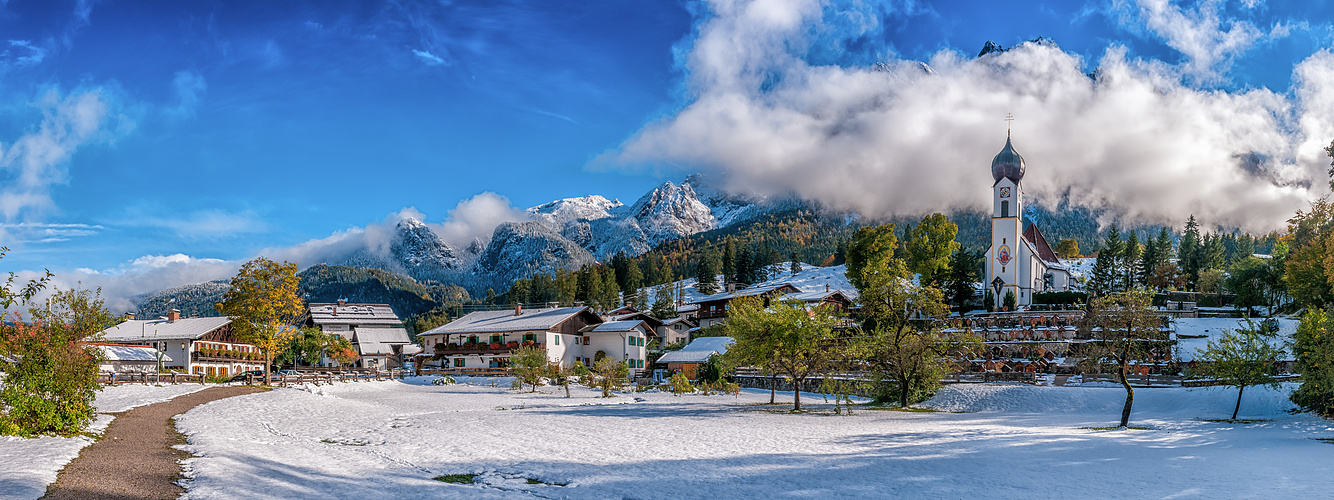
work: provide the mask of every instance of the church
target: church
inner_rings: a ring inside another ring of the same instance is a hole
[[[1015,150],[1007,133],[1007,140],[1003,150],[994,157],[991,167],[993,179],[993,205],[991,243],[985,258],[985,286],[993,294],[994,306],[999,310],[1008,294],[1014,294],[1016,306],[1026,306],[1032,304],[1034,292],[1067,291],[1071,283],[1069,269],[1062,263],[1037,226],[1033,223],[1024,228],[1023,214],[1025,206],[1021,182],[1025,173],[1025,160]]]

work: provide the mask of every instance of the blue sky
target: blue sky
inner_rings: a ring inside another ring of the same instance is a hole
[[[656,0],[388,2],[157,2],[8,0],[0,10],[0,243],[12,248],[0,271],[49,269],[72,276],[116,275],[156,262],[207,259],[231,262],[380,223],[411,207],[433,224],[447,224],[453,210],[482,193],[518,209],[565,197],[599,194],[629,202],[657,184],[696,171],[720,172],[736,187],[793,192],[837,206],[875,214],[966,206],[975,192],[916,199],[908,193],[958,178],[921,179],[922,162],[961,164],[960,177],[981,169],[1003,142],[1005,112],[1016,112],[1016,147],[1051,168],[1050,182],[1029,188],[1040,196],[1073,187],[1077,202],[1137,207],[1136,192],[1160,196],[1155,185],[1085,190],[1069,180],[1106,167],[1050,145],[1071,121],[1128,108],[1095,87],[1090,97],[1043,94],[1043,82],[1017,82],[1011,65],[1053,66],[1041,79],[1096,72],[1119,82],[1141,82],[1179,100],[1143,106],[1159,115],[1109,117],[1107,122],[1129,129],[1189,130],[1176,143],[1219,141],[1230,156],[1253,150],[1268,160],[1262,176],[1273,185],[1256,203],[1274,205],[1259,219],[1200,201],[1129,212],[1146,220],[1200,211],[1226,224],[1268,228],[1324,184],[1312,146],[1329,126],[1303,118],[1334,114],[1318,81],[1334,38],[1331,2],[1117,0],[1080,2],[827,2],[792,0],[685,2]],[[908,85],[851,95],[876,61],[900,64],[891,82],[916,79],[901,63],[928,63],[939,80],[928,87],[965,92],[990,70],[1003,90],[985,99],[931,107],[931,100],[950,98]],[[876,131],[849,143],[830,140],[801,150],[763,118],[780,110],[815,118],[810,127]],[[1011,50],[986,69],[971,60],[988,39],[1010,47],[1040,35],[1054,40],[1059,48]],[[890,140],[914,135],[938,120],[962,135],[928,133],[968,144],[961,148]],[[837,123],[820,122],[822,109],[855,114],[889,100],[883,112]],[[868,151],[898,148],[915,166],[903,167]],[[1073,144],[1102,134],[1103,123],[1081,136],[1059,139]],[[1239,182],[1220,184],[1215,191],[1233,197]],[[1079,101],[1072,112],[1047,114],[1067,101]],[[1311,81],[1293,82],[1304,61]],[[971,156],[932,158],[956,148]],[[710,104],[740,101],[743,112]],[[1208,131],[1199,122],[1236,122]]]

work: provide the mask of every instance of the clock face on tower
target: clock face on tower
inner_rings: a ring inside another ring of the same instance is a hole
[[[1010,196],[1010,192],[1011,192],[1009,187],[1002,187],[1000,190],[1000,197],[1003,198],[1009,198]]]

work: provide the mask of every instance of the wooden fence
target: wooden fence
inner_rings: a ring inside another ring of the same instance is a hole
[[[177,384],[182,383],[204,383],[204,375],[173,372],[162,373],[152,372],[126,372],[122,373],[98,373],[97,378],[98,383],[106,385],[114,385],[124,383],[160,384],[165,383]]]
[[[1037,384],[1038,380],[1038,373],[1016,372],[955,372],[947,375],[940,380],[943,384],[966,383],[982,383],[1005,382],[1016,383]]]

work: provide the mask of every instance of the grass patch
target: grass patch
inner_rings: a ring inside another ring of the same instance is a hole
[[[460,484],[473,484],[477,474],[451,474],[432,478],[435,480],[447,483]]]
[[[1081,427],[1081,429],[1096,431],[1130,430],[1152,430],[1152,427],[1142,426],[1129,426],[1125,427],[1115,426],[1107,426],[1105,427]]]

